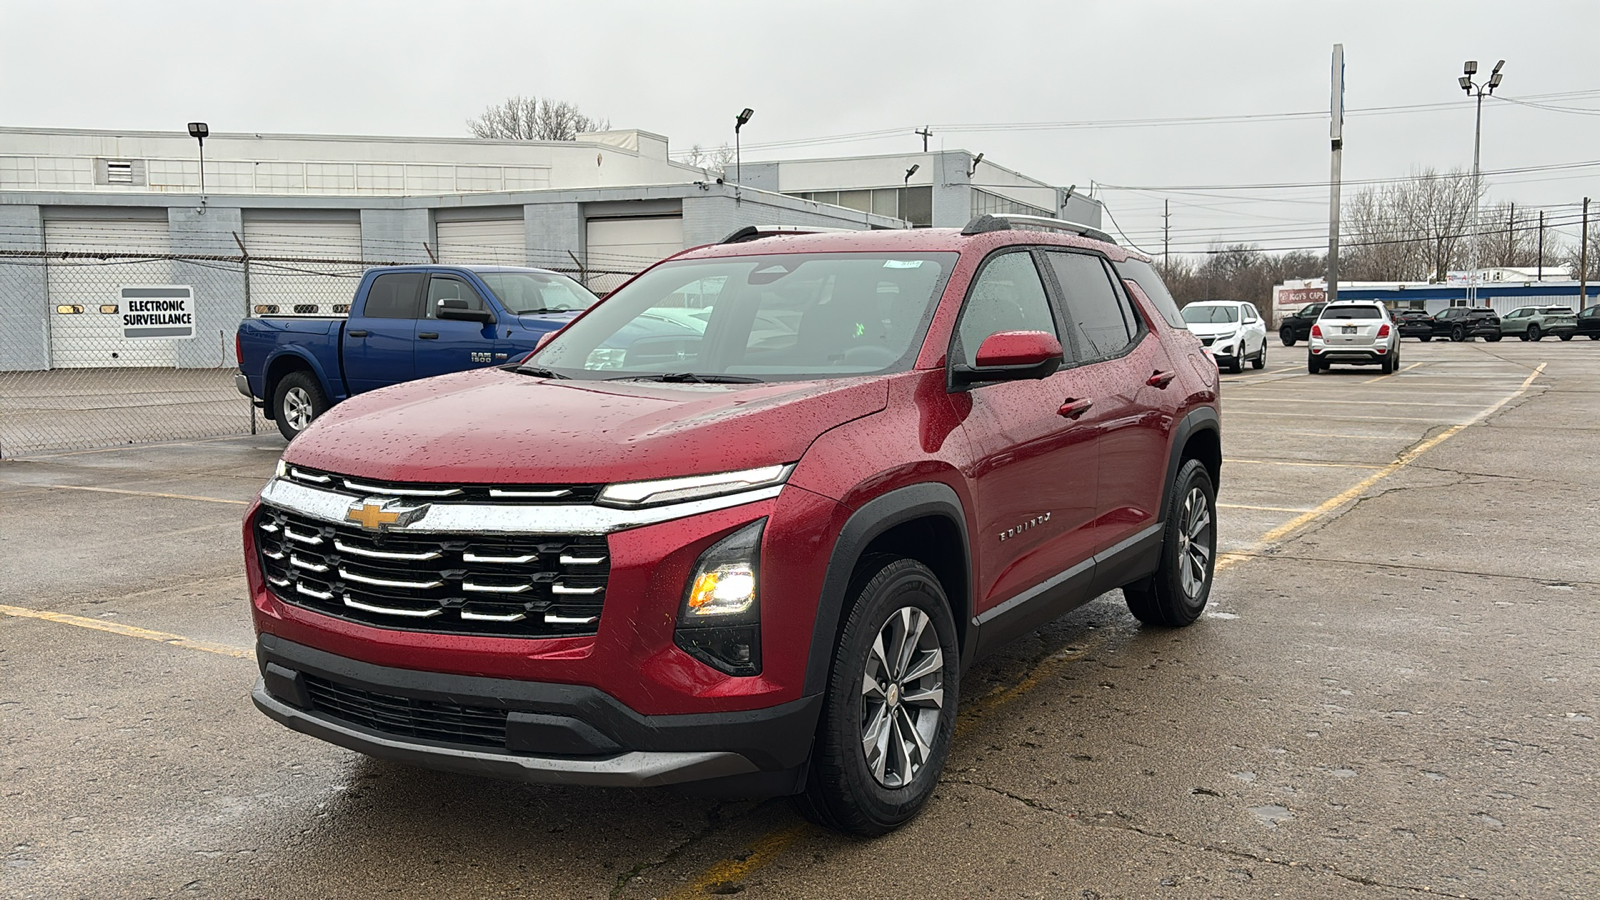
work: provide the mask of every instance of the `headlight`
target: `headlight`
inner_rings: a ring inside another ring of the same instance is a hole
[[[283,478],[287,476],[288,468],[287,462],[280,457],[276,464],[274,477]]]
[[[614,484],[605,487],[597,499],[598,504],[627,508],[636,508],[689,500],[703,499],[783,484],[794,468],[793,463],[717,474]]]
[[[732,675],[752,676],[761,672],[759,613],[759,551],[766,519],[760,519],[741,528],[714,544],[701,555],[686,587],[679,613],[674,642],[687,653],[718,670]]]

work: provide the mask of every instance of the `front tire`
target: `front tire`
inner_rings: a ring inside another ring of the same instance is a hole
[[[1432,334],[1426,334],[1419,337],[1422,342],[1431,342],[1432,338]]]
[[[1292,347],[1296,344],[1296,339],[1293,329],[1285,325],[1280,331],[1280,339],[1284,347]]]
[[[1570,333],[1564,333],[1559,336],[1560,340],[1564,341],[1568,341],[1572,340],[1573,335]]]
[[[1537,342],[1541,340],[1543,336],[1540,326],[1536,323],[1531,323],[1525,332],[1527,340]]]
[[[329,403],[315,376],[308,371],[297,371],[284,376],[279,382],[274,392],[273,405],[274,416],[277,426],[286,440],[292,440],[330,407]]]
[[[1179,627],[1193,624],[1207,605],[1215,567],[1216,534],[1215,491],[1209,472],[1199,460],[1189,459],[1180,469],[1171,491],[1159,567],[1155,573],[1121,588],[1130,611],[1143,624],[1162,627]]]
[[[953,735],[958,693],[958,656],[954,621],[946,594],[932,571],[916,560],[876,555],[864,561],[853,584],[855,601],[835,650],[830,679],[805,791],[793,800],[798,812],[819,825],[865,836],[884,835],[917,815],[937,786]]]

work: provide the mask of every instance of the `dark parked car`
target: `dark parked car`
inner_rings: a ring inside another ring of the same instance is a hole
[[[1309,340],[1311,326],[1316,322],[1327,303],[1313,303],[1305,306],[1296,312],[1282,317],[1279,330],[1280,339],[1284,346],[1294,346],[1295,342]]]
[[[1423,309],[1395,309],[1393,316],[1398,333],[1402,338],[1409,337],[1415,337],[1425,342],[1431,341],[1434,331],[1433,317]]]
[[[1467,340],[1473,337],[1482,337],[1489,342],[1498,342],[1502,337],[1500,318],[1491,308],[1450,307],[1433,316],[1433,334],[1458,342]]]
[[[1600,304],[1583,309],[1578,315],[1576,335],[1586,335],[1592,340],[1600,340]]]

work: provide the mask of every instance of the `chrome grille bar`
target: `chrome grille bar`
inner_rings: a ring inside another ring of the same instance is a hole
[[[531,584],[512,585],[508,586],[500,585],[482,585],[469,581],[463,581],[463,590],[475,592],[510,594],[522,593],[531,590]]]
[[[343,595],[343,603],[348,607],[376,613],[415,618],[429,618],[440,614],[443,610],[437,607],[424,610],[410,610],[379,606],[365,603],[355,600],[348,593]]]
[[[477,613],[464,609],[460,613],[462,620],[475,621],[502,622],[507,623],[520,621],[526,618],[526,612],[518,612],[505,615]]]
[[[587,596],[592,596],[600,593],[604,589],[601,587],[589,587],[585,588],[569,587],[561,583],[557,583],[552,586],[552,593],[558,595]]]
[[[421,590],[427,590],[443,586],[445,581],[437,580],[425,582],[395,580],[369,577],[353,573],[342,567],[339,570],[339,575],[347,580],[377,586]]]
[[[507,498],[540,499],[553,499],[570,495],[573,491],[566,489],[540,490],[519,490],[495,488],[490,488],[489,493],[490,497]]]
[[[463,553],[463,561],[470,563],[509,564],[523,564],[538,558],[536,553],[514,556],[485,556],[468,551]]]
[[[394,551],[378,551],[347,544],[335,538],[334,545],[339,551],[376,559],[420,561],[425,561],[440,558],[443,554],[438,551],[428,551],[411,553]]]
[[[398,488],[390,486],[370,485],[347,478],[343,478],[342,482],[346,488],[360,493],[384,496],[450,497],[462,494],[462,490],[458,488],[426,489],[420,488]]]

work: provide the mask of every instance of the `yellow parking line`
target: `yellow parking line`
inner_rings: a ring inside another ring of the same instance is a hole
[[[1217,508],[1252,510],[1261,511],[1284,512],[1300,513],[1309,512],[1310,510],[1306,508],[1292,508],[1235,504],[1217,503]]]
[[[1223,464],[1254,464],[1299,467],[1372,469],[1381,469],[1385,467],[1375,465],[1350,463],[1289,461],[1242,458],[1224,458]]]
[[[1424,363],[1418,362],[1405,367],[1396,372],[1378,376],[1362,383],[1369,384],[1413,369]]]
[[[35,484],[7,481],[1,483],[21,487],[49,489],[69,490],[185,500],[234,505],[248,505],[249,501],[191,495],[98,487],[55,484]]]
[[[250,650],[112,622],[53,612],[34,610],[0,604],[0,614],[15,617],[31,618],[95,630],[162,643],[171,646],[207,652],[230,657],[249,659],[254,657],[254,652]]]
[[[720,860],[695,878],[691,883],[668,895],[669,900],[682,900],[714,894],[732,893],[740,881],[752,872],[768,865],[800,838],[813,830],[809,824],[801,823],[765,835],[751,845],[748,854],[740,858],[728,858]]]

